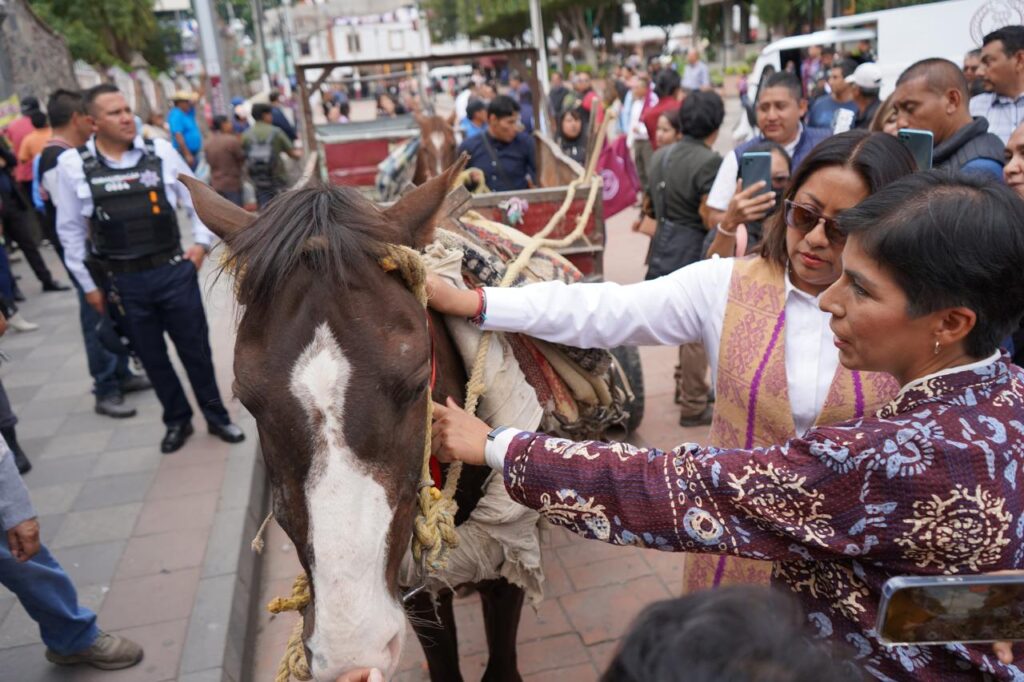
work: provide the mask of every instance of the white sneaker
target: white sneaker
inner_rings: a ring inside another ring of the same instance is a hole
[[[18,332],[29,332],[39,330],[39,325],[28,321],[19,313],[17,313],[7,320],[7,324],[13,329]]]

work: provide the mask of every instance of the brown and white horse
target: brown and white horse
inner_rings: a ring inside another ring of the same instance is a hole
[[[416,114],[416,121],[420,129],[421,139],[416,161],[416,168],[411,182],[418,186],[435,177],[442,175],[446,169],[452,166],[456,160],[456,139],[453,126],[454,112],[448,119],[437,115]]]
[[[431,320],[397,273],[378,267],[388,243],[417,247],[431,241],[435,222],[447,191],[463,164],[457,164],[383,211],[354,189],[313,185],[281,195],[258,218],[234,206],[196,180],[186,180],[200,218],[227,243],[227,268],[236,276],[236,296],[242,308],[235,349],[235,393],[255,417],[272,491],[274,516],[292,540],[310,581],[311,602],[305,611],[304,645],[315,680],[332,680],[353,668],[378,667],[389,677],[396,671],[404,641],[405,615],[396,573],[411,541],[433,366],[437,373],[432,398],[441,401],[451,395],[461,404],[466,377],[459,357],[441,319]],[[518,680],[515,640],[523,598],[523,591],[502,580],[479,584],[490,656],[484,680]],[[426,653],[433,681],[461,681],[451,594],[442,594],[436,609],[429,594],[420,593],[405,604]],[[459,483],[457,523],[466,519],[479,499],[487,470],[466,468]]]

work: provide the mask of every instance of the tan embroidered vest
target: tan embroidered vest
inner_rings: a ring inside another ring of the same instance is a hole
[[[758,255],[736,260],[731,278],[718,358],[715,409],[708,443],[716,447],[748,449],[782,443],[797,435],[789,398],[785,362],[785,283],[782,271]],[[836,423],[872,414],[897,394],[899,388],[893,377],[878,373],[850,371],[839,364],[816,425]],[[687,555],[684,579],[686,592],[726,584],[767,584],[771,563],[730,557],[708,555]]]

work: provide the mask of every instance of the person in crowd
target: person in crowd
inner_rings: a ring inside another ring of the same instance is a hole
[[[269,99],[272,115],[272,125],[282,131],[293,144],[297,139],[296,129],[283,110],[280,99],[280,91],[274,90],[269,93]]]
[[[32,122],[32,115],[40,110],[39,100],[33,96],[27,96],[21,101],[20,108],[21,115],[8,125],[5,132],[16,160],[17,160],[21,145],[25,138],[33,133],[36,129]],[[29,188],[32,181],[32,171],[30,166],[22,166],[15,169],[13,173],[13,180],[18,183],[24,196],[30,196]]]
[[[1024,286],[1024,202],[1004,185],[976,176],[927,171],[904,176],[844,213],[831,228],[845,239],[841,278],[822,294],[819,306],[831,316],[830,331],[845,371],[889,374],[903,390],[876,413],[813,428],[796,438],[778,438],[761,448],[722,448],[713,434],[707,447],[684,443],[668,453],[621,443],[579,442],[501,427],[498,431],[460,410],[454,402],[435,408],[432,447],[441,460],[485,464],[500,472],[511,497],[580,535],[616,544],[773,560],[773,584],[796,595],[818,635],[855,646],[858,665],[875,678],[897,680],[1018,679],[1024,670],[1009,650],[974,644],[927,647],[885,646],[874,631],[882,585],[893,575],[975,574],[1020,569],[1024,540],[1013,530],[1024,524],[1023,434],[1016,427],[1024,398],[1024,371],[999,352],[999,344],[1020,321]]]
[[[475,98],[487,101],[480,93],[480,86],[485,82],[483,77],[479,72],[474,71],[467,87],[460,91],[456,97],[454,102],[456,121],[460,122],[467,117],[467,108],[470,100]]]
[[[647,196],[648,214],[656,220],[656,228],[650,247],[646,279],[651,280],[664,276],[701,259],[706,229],[700,212],[723,159],[712,149],[724,117],[724,103],[714,91],[697,91],[689,95],[677,112],[683,137],[678,143],[659,149],[652,158]],[[710,387],[705,379],[709,359],[702,343],[681,343],[676,374],[681,426],[696,426],[710,423],[712,411],[709,401]]]
[[[612,83],[616,90],[619,99],[625,102],[630,92],[634,76],[634,71],[629,65],[623,64],[616,68],[615,76]]]
[[[146,377],[134,374],[129,367],[129,355],[114,353],[101,343],[97,329],[102,317],[87,303],[82,287],[69,270],[70,278],[75,287],[79,303],[79,320],[86,353],[88,368],[93,381],[94,411],[98,414],[114,418],[129,418],[135,416],[137,410],[125,403],[124,394],[148,389],[153,386]],[[53,127],[53,135],[40,154],[38,168],[44,201],[43,222],[44,232],[53,245],[63,264],[64,253],[57,231],[57,210],[53,200],[57,190],[57,171],[58,159],[66,150],[80,147],[86,143],[92,131],[93,122],[86,110],[82,93],[60,89],[51,94],[47,104],[47,113]],[[6,439],[16,454],[18,450],[11,438]]]
[[[1024,120],[1024,25],[1008,25],[984,35],[981,51],[981,67],[978,72],[987,91],[970,98],[970,115],[987,119],[990,131],[1002,140],[1003,145],[1007,143],[1011,134]]]
[[[242,187],[242,179],[246,157],[240,137],[234,133],[231,120],[222,114],[213,117],[211,133],[204,143],[204,154],[211,171],[210,184],[219,194],[238,206],[243,206]]]
[[[985,92],[985,82],[980,72],[982,52],[980,48],[969,50],[964,56],[962,69],[968,82],[970,94],[972,98]]]
[[[525,85],[519,89],[518,102],[520,105],[520,121],[523,131],[529,135],[533,133],[534,127],[533,92]]]
[[[193,174],[173,147],[161,140],[147,141],[135,134],[131,111],[123,94],[113,84],[101,84],[87,91],[84,102],[95,126],[95,135],[80,149],[69,149],[58,158],[56,189],[52,196],[57,209],[57,232],[63,247],[66,266],[85,293],[86,300],[101,316],[106,313],[107,293],[98,285],[86,264],[87,257],[97,273],[108,281],[98,283],[117,294],[124,312],[126,329],[161,402],[166,432],[160,446],[164,454],[180,449],[193,432],[191,407],[169,357],[163,335],[168,334],[186,371],[210,433],[231,444],[244,440],[244,432],[232,422],[219,393],[212,362],[207,324],[197,274],[210,248],[212,235],[196,216],[188,192],[176,178]],[[193,223],[194,243],[183,254],[176,211],[181,205]]]
[[[855,130],[825,139],[798,166],[783,196],[782,206],[767,218],[763,243],[756,259],[712,258],[689,265],[661,278],[625,286],[612,283],[565,285],[548,282],[514,289],[483,289],[487,310],[483,329],[525,333],[540,339],[582,347],[612,348],[622,344],[667,345],[702,342],[707,352],[717,395],[708,442],[730,449],[766,446],[805,434],[814,426],[867,416],[895,396],[898,386],[886,375],[848,370],[840,366],[838,349],[833,345],[829,312],[819,308],[823,292],[840,278],[845,238],[836,228],[834,218],[915,169],[912,155],[894,137]],[[738,559],[687,555],[685,573],[686,588],[691,591],[719,584],[766,582],[768,566]],[[428,275],[431,307],[451,315],[475,316],[480,299],[476,292],[459,291]]]
[[[561,149],[567,156],[585,166],[586,162],[587,138],[581,113],[576,109],[570,109],[562,112],[558,120],[558,142]]]
[[[878,109],[869,129],[873,132],[882,132],[896,137],[899,129],[898,114],[893,96],[891,93],[882,103]]]
[[[573,91],[569,93],[563,102],[562,110],[577,107],[582,110],[586,124],[589,126],[593,118],[594,111],[600,99],[598,93],[593,89],[591,75],[585,71],[577,71],[573,78]]]
[[[272,109],[269,105],[259,103],[252,106],[253,125],[241,136],[242,146],[246,159],[246,169],[256,191],[257,204],[261,209],[288,187],[287,171],[282,158],[282,154],[298,159],[301,155],[284,133],[272,123]]]
[[[646,186],[653,148],[647,128],[643,122],[643,116],[657,104],[658,98],[650,86],[650,78],[645,74],[640,74],[633,77],[619,116],[619,128],[627,135],[627,146],[633,153],[633,157],[639,179],[642,187]]]
[[[177,91],[172,97],[173,106],[168,115],[168,127],[174,149],[182,156],[191,170],[196,170],[199,161],[198,155],[202,147],[202,135],[197,122],[195,104],[198,98],[194,93],[183,91]]]
[[[481,100],[477,99],[471,101],[467,106],[467,114],[460,124],[459,128],[464,140],[470,139],[484,132],[487,128],[487,105]]]
[[[334,123],[350,123],[350,102],[346,100],[332,106],[329,111],[327,117],[329,122]]]
[[[150,114],[146,122],[142,127],[141,133],[144,138],[153,139],[162,139],[166,141],[170,141],[171,137],[168,129],[165,115],[161,112],[154,110]]]
[[[28,492],[15,464],[11,449],[4,443],[0,443],[0,527],[4,532],[0,539],[0,583],[14,594],[30,617],[37,623],[46,650],[45,658],[56,665],[89,665],[105,670],[114,670],[132,667],[142,661],[144,653],[141,646],[128,638],[103,632],[98,627],[96,614],[79,604],[77,592],[69,576],[40,540],[40,526]],[[5,327],[0,318],[0,334]]]
[[[681,79],[678,73],[672,69],[662,69],[657,76],[655,94],[659,98],[657,103],[653,106],[642,116],[642,120],[648,131],[648,137],[652,145],[652,152],[657,149],[660,144],[657,140],[658,121],[661,116],[671,114],[677,111],[685,97],[685,93],[681,85]]]
[[[816,84],[823,76],[821,56],[821,46],[817,45],[813,45],[807,48],[807,56],[801,61],[800,68],[801,81],[804,89],[803,91],[806,98],[810,99],[813,95]]]
[[[678,109],[667,113],[663,113],[659,116],[654,140],[652,140],[652,143],[656,142],[658,148],[669,146],[679,141],[682,137],[678,113]]]
[[[832,129],[834,118],[837,111],[841,109],[849,110],[856,115],[860,113],[857,106],[850,99],[852,86],[845,80],[854,73],[853,63],[849,61],[841,61],[834,64],[828,72],[827,80],[831,90],[830,94],[823,95],[813,101],[807,115],[807,127]]]
[[[698,50],[695,48],[690,48],[687,53],[686,62],[682,76],[681,85],[684,91],[690,92],[709,89],[711,88],[711,83],[709,70],[707,65],[700,57]]]
[[[33,165],[34,161],[52,135],[52,129],[45,112],[38,110],[31,113],[30,120],[34,128],[32,132],[26,135],[18,149],[17,160],[18,164],[17,171],[27,167],[29,171],[29,180],[27,188],[22,182],[22,191],[28,196],[32,196],[32,184],[35,178],[33,171]]]
[[[5,318],[7,326],[20,333],[25,333],[39,330],[39,325],[28,321],[19,311],[17,303],[25,298],[19,297],[15,285],[15,281],[8,258],[6,249],[0,247],[0,313]],[[0,148],[5,143],[0,139]],[[0,149],[0,162],[3,154]]]
[[[882,76],[880,68],[873,62],[861,62],[856,68],[852,74],[846,78],[847,83],[851,85],[851,101],[857,106],[857,115],[854,122],[854,128],[868,129],[880,104],[880,90],[882,86]]]
[[[831,70],[838,62],[835,49],[832,47],[823,47],[821,50],[819,74],[812,90],[808,95],[809,102],[828,94],[827,89],[828,80]]]
[[[392,118],[405,111],[399,111],[399,106],[388,92],[381,92],[377,97],[376,103],[377,105],[377,118]]]
[[[784,682],[861,682],[864,676],[846,653],[824,643],[812,641],[807,618],[794,598],[781,592],[762,587],[739,586],[706,591],[654,603],[646,607],[628,628],[599,682],[666,682],[681,679],[680,671],[685,671],[685,682]]]
[[[707,200],[707,224],[712,227],[720,223],[735,191],[740,157],[751,147],[765,141],[771,141],[782,145],[792,160],[794,166],[798,166],[818,142],[829,136],[831,130],[805,127],[800,123],[807,110],[807,102],[802,97],[799,80],[792,74],[778,72],[767,77],[758,92],[756,111],[759,136],[735,149],[733,153],[726,154]]]
[[[870,40],[864,39],[859,41],[857,47],[849,53],[849,57],[853,59],[858,65],[866,63],[876,63],[875,54]]]
[[[565,85],[562,73],[558,71],[553,71],[550,77],[550,92],[548,98],[549,107],[554,120],[558,120],[562,112],[562,103],[569,91]]]
[[[233,132],[240,135],[246,131],[250,127],[249,118],[249,108],[243,98],[235,96],[232,100],[232,122]]]
[[[526,189],[535,186],[537,174],[534,143],[530,136],[519,130],[519,104],[510,97],[499,94],[490,103],[487,109],[488,119],[487,130],[482,134],[463,141],[459,146],[458,153],[466,152],[471,156],[467,167],[479,169],[485,174],[485,182],[490,189],[497,192]]]
[[[70,286],[56,280],[45,262],[39,249],[37,214],[28,195],[25,194],[21,185],[16,179],[17,160],[15,155],[4,139],[0,137],[0,221],[5,239],[17,245],[21,250],[27,262],[42,286],[42,292],[58,292],[70,290]],[[28,177],[31,182],[31,168]]]
[[[931,131],[934,137],[933,166],[949,173],[968,172],[982,173],[1001,181],[1004,151],[1004,145],[998,137],[988,131],[988,121],[983,117],[972,117],[969,110],[968,87],[963,73],[955,63],[944,59],[932,58],[919,61],[907,68],[899,77],[893,95],[899,128],[911,128]]]
[[[1024,123],[1012,133],[1004,152],[1005,164],[1003,170],[1005,183],[1024,200]],[[1014,349],[1013,360],[1018,366],[1024,366],[1024,324],[1021,329],[1014,332],[1012,340]]]
[[[771,192],[764,192],[764,185],[759,183],[744,189],[741,178],[737,179],[736,190],[722,219],[715,230],[709,231],[705,241],[704,253],[710,256],[716,254],[726,257],[736,254],[738,231],[741,227],[746,233],[746,247],[743,255],[755,252],[763,240],[763,221],[783,204],[782,197],[792,174],[792,161],[785,149],[776,142],[766,141],[749,148],[749,152],[767,152],[771,154]]]

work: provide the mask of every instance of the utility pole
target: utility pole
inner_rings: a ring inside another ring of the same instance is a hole
[[[195,12],[200,34],[201,46],[208,84],[206,95],[214,115],[226,115],[228,111],[228,103],[229,99],[226,84],[222,77],[224,72],[222,58],[220,53],[217,26],[210,0],[193,0]]]
[[[548,64],[546,52],[546,42],[541,13],[540,0],[530,0],[530,8],[531,30],[534,46],[537,51],[537,63],[535,67],[536,74],[541,90],[534,99],[535,111],[542,112],[544,108],[550,89]],[[547,133],[547,116],[541,115],[539,119],[542,133]]]
[[[8,8],[6,0],[0,0],[0,100],[8,99],[13,93],[13,83],[11,63],[6,42],[3,38],[2,33],[2,26],[8,15]]]
[[[262,0],[250,0],[253,23],[253,27],[261,63],[261,76],[262,90],[269,91],[270,87],[269,68],[269,63],[263,27],[264,14],[263,13],[263,4]]]

